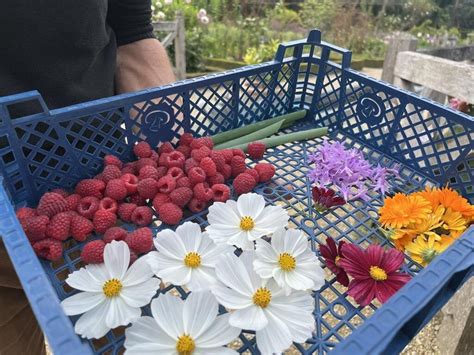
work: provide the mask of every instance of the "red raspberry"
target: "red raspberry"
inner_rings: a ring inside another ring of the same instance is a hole
[[[70,231],[71,236],[76,240],[81,242],[85,240],[91,234],[94,229],[93,223],[88,219],[79,215],[74,215],[71,220]]]
[[[252,142],[247,145],[247,151],[249,156],[253,159],[261,159],[264,155],[266,148],[266,147],[265,143],[258,141],[256,142]]]
[[[231,163],[233,157],[233,153],[232,149],[224,149],[219,151],[224,157],[226,163],[229,164]]]
[[[163,166],[160,166],[157,168],[158,176],[156,180],[158,180],[162,177],[166,175],[168,172],[168,168]]]
[[[157,212],[161,205],[162,205],[166,203],[171,202],[171,197],[170,199],[169,195],[162,193],[157,193],[152,202],[153,206]]]
[[[106,185],[104,181],[95,179],[86,179],[79,182],[76,187],[75,192],[83,197],[90,196],[97,197],[95,198],[101,199],[103,196],[103,190],[105,190]]]
[[[76,210],[78,214],[88,219],[92,219],[96,211],[99,209],[100,201],[99,199],[95,197],[89,196],[90,197],[85,197],[80,200]]]
[[[234,179],[233,183],[234,191],[239,195],[252,191],[253,189],[256,185],[255,179],[250,175],[246,173],[241,173]]]
[[[93,221],[94,228],[96,232],[101,234],[105,233],[106,230],[114,226],[115,226],[116,222],[117,222],[117,218],[115,214],[105,210],[99,210],[94,214]]]
[[[36,242],[32,245],[35,252],[38,256],[46,259],[51,261],[55,261],[59,260],[62,256],[62,242],[51,238],[47,238]]]
[[[147,199],[143,197],[137,193],[138,194],[131,195],[129,199],[129,202],[138,205],[136,206],[141,206],[146,205]]]
[[[105,245],[104,241],[100,240],[94,240],[85,244],[82,250],[81,255],[81,259],[84,263],[89,264],[98,264],[104,262],[104,253]]]
[[[110,228],[104,233],[103,238],[104,243],[109,243],[114,240],[119,241],[125,241],[126,238],[128,234],[128,232],[124,229],[120,227],[114,227]]]
[[[180,146],[175,150],[183,154],[183,155],[187,160],[191,155],[191,148],[188,146]]]
[[[204,182],[206,179],[206,174],[204,170],[202,168],[198,167],[194,167],[193,169],[192,167],[188,173],[188,175],[189,179],[192,185],[196,185],[195,184]]]
[[[240,156],[234,156],[232,159],[231,163],[232,173],[231,177],[235,177],[246,170],[245,158],[243,158]]]
[[[137,254],[134,251],[130,250],[130,261],[129,265],[132,265],[138,258]]]
[[[185,163],[184,171],[188,174],[189,174],[190,169],[194,168],[192,167],[198,167],[200,163],[191,158],[190,158],[186,160]]]
[[[204,158],[209,156],[211,152],[211,151],[208,147],[204,146],[197,149],[193,149],[191,152],[191,156],[195,161],[199,162]]]
[[[212,150],[214,145],[212,139],[209,137],[200,137],[202,138],[192,139],[194,140],[190,143],[190,147],[194,150],[194,149],[198,149],[204,146]]]
[[[147,178],[142,180],[138,183],[137,188],[138,194],[142,197],[146,199],[151,199],[155,196],[158,191],[158,188],[157,181],[152,178]]]
[[[221,151],[211,151],[210,156],[216,167],[217,171],[221,172],[224,168],[226,161],[225,163],[225,158]]]
[[[133,212],[137,207],[137,205],[133,203],[121,203],[118,208],[118,209],[117,213],[120,219],[125,222],[131,222],[131,217]]]
[[[54,189],[51,191],[50,192],[56,193],[62,196],[63,198],[67,198],[69,195],[69,193],[63,189],[57,188],[59,189]]]
[[[169,153],[164,153],[160,154],[159,158],[158,165],[161,166],[167,167],[167,158]]]
[[[212,186],[216,184],[221,184],[225,182],[224,176],[220,173],[216,173],[216,175],[212,176],[207,178],[207,181],[210,186]]]
[[[69,212],[63,212],[54,216],[50,221],[48,225],[46,230],[46,234],[48,237],[62,241],[66,240],[70,235],[70,226],[73,215]]]
[[[258,172],[254,169],[247,169],[243,172],[248,174],[251,175],[254,179],[257,184],[259,181],[259,176]]]
[[[20,221],[36,216],[36,210],[32,208],[26,207],[21,207],[23,208],[19,208],[16,212],[16,216],[18,219]]]
[[[118,167],[120,169],[122,169],[123,165],[122,161],[117,157],[113,155],[106,155],[104,158],[104,164],[105,166],[110,165],[114,165]]]
[[[184,176],[176,180],[176,188],[182,187],[186,187],[191,188],[192,186],[192,185],[189,178],[186,176]]]
[[[172,176],[168,175],[165,176],[159,179],[156,185],[158,189],[158,192],[168,194],[175,189],[176,185],[176,181],[175,180]],[[156,193],[151,197],[152,199]]]
[[[190,133],[183,133],[180,138],[179,141],[179,146],[190,146],[190,145],[194,139],[192,134]]]
[[[140,180],[142,180],[148,178],[152,178],[155,180],[157,180],[159,178],[159,174],[157,168],[147,165],[140,169],[139,176],[138,176]]]
[[[128,192],[124,181],[119,178],[120,179],[114,179],[109,181],[107,184],[105,191],[105,196],[113,199],[117,201],[121,201],[122,200],[127,196]]]
[[[49,221],[49,217],[42,215],[44,216],[35,216],[28,218],[25,222],[25,233],[30,241],[37,241],[46,238],[46,232]]]
[[[222,172],[221,172],[224,177],[225,180],[227,180],[231,178],[232,174],[232,169],[231,165],[230,165],[226,163]]]
[[[133,147],[133,151],[134,153],[137,158],[147,158],[151,156],[151,154],[152,150],[150,145],[146,142],[144,141],[140,141]]]
[[[142,227],[137,229],[128,235],[125,240],[131,250],[138,254],[146,253],[150,251],[153,247],[153,243],[152,232],[150,228],[146,227]]]
[[[189,210],[194,213],[197,213],[203,211],[206,207],[206,203],[196,198],[192,198],[188,205]]]
[[[36,210],[37,215],[44,215],[50,218],[59,213],[64,212],[68,210],[68,204],[64,197],[59,194],[52,192],[46,192],[41,198],[39,202],[38,206]]]
[[[131,174],[136,174],[136,162],[129,162],[128,164],[127,162],[121,170],[122,175]]]
[[[103,175],[104,174],[100,173],[96,175],[92,178],[98,180],[102,180]]]
[[[178,224],[181,220],[183,216],[183,212],[181,208],[175,204],[170,202],[164,204],[160,206],[158,210],[159,216],[162,222],[166,224],[173,225]]]
[[[102,179],[106,184],[110,181],[114,179],[120,179],[121,175],[122,177],[122,173],[121,171],[117,166],[113,165],[108,165],[104,167],[104,169],[102,173]]]
[[[194,197],[204,202],[210,201],[213,197],[213,193],[211,188],[207,187],[202,183],[197,183],[193,188]]]
[[[239,156],[243,158],[244,160],[246,157],[246,155],[244,151],[240,149],[232,149],[233,155],[234,156]]]
[[[158,165],[156,161],[151,158],[142,158],[138,160],[137,159],[135,166],[137,172],[138,172],[145,166],[152,166],[156,168]]]
[[[164,142],[159,146],[158,151],[158,152],[160,155],[164,153],[170,153],[174,151],[174,149],[171,143],[169,142]]]
[[[68,202],[68,210],[70,211],[74,211],[76,210],[79,203],[82,198],[79,194],[71,194],[73,195],[69,195],[66,199],[67,204]]]
[[[217,171],[216,166],[214,162],[210,157],[205,157],[207,158],[203,158],[200,162],[200,166],[204,171],[207,177],[210,177],[216,175]]]
[[[264,182],[268,181],[274,176],[275,172],[275,167],[272,165],[268,163],[259,163],[255,165],[254,169],[258,172],[259,176],[259,182]]]
[[[159,160],[159,155],[156,151],[152,150],[152,152],[149,158],[156,162],[157,164]]]
[[[177,180],[181,178],[182,177],[184,177],[184,173],[182,169],[177,167],[173,167],[169,169],[168,168],[167,175],[170,175],[173,179]]]
[[[116,213],[118,208],[118,204],[117,201],[109,197],[106,197],[99,201],[99,209],[102,210],[106,210],[110,212],[115,214]]]
[[[223,202],[227,201],[230,197],[230,189],[227,185],[223,184],[216,184],[212,186],[213,196],[213,200],[217,202]]]
[[[140,226],[145,226],[151,224],[153,215],[153,212],[151,208],[147,206],[140,206],[135,209],[132,214],[131,219],[133,224]]]
[[[166,155],[165,164],[163,165],[169,168],[174,167],[176,167],[183,168],[186,159],[182,153],[178,151],[174,151]]]
[[[137,192],[137,185],[139,181],[138,177],[130,173],[126,173],[128,174],[125,174],[120,178],[124,183],[127,190],[127,194],[133,194]]]
[[[171,192],[169,196],[172,202],[182,208],[184,208],[189,201],[190,201],[193,196],[193,190],[187,187],[179,187],[181,188],[177,188]]]

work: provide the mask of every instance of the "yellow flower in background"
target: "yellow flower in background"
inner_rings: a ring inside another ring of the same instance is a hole
[[[445,213],[442,219],[443,219],[443,223],[442,228],[449,233],[442,233],[445,234],[449,234],[451,237],[451,233],[455,232],[456,233],[463,232],[467,227],[467,222],[463,217],[463,215],[459,212],[453,211],[449,208],[448,208]]]
[[[435,257],[441,253],[446,249],[448,245],[440,243],[436,240],[435,236],[430,236],[426,238],[420,235],[414,240],[410,243],[405,246],[405,250],[409,253],[411,258],[415,261],[423,266],[425,266],[431,262]]]
[[[380,208],[379,213],[380,215],[379,220],[383,227],[398,228],[406,227],[412,223],[419,223],[426,219],[432,212],[432,210],[430,202],[420,196],[412,195],[407,196],[406,194],[398,193],[392,197],[386,198],[384,202],[384,206]]]

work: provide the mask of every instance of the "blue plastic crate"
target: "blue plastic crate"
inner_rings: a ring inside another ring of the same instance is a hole
[[[351,52],[321,41],[321,33],[314,29],[306,39],[281,45],[273,61],[131,94],[121,95],[50,111],[37,91],[0,98],[0,172],[3,176],[3,184],[0,188],[0,232],[35,313],[55,354],[114,354],[123,352],[124,327],[109,332],[105,338],[95,341],[82,341],[75,334],[70,320],[62,311],[58,302],[74,292],[63,282],[67,275],[82,266],[79,259],[81,244],[71,241],[61,261],[52,263],[37,260],[14,213],[14,208],[27,204],[35,204],[45,191],[58,187],[71,188],[81,179],[95,175],[101,169],[103,155],[113,153],[125,160],[132,159],[131,146],[138,140],[145,139],[154,144],[167,140],[175,140],[183,131],[191,131],[198,135],[208,135],[297,110],[307,109],[307,117],[286,131],[294,131],[321,126],[329,126],[329,138],[361,149],[372,163],[387,166],[400,165],[400,178],[392,181],[398,191],[411,192],[427,186],[451,184],[473,203],[474,197],[473,118],[366,76],[350,69]],[[293,346],[302,353],[325,353],[335,348],[334,353],[397,353],[472,274],[474,261],[474,228],[471,228],[445,252],[422,271],[420,266],[406,257],[405,271],[417,276],[382,307],[374,303],[366,307],[358,307],[344,292],[329,272],[325,286],[314,294],[316,331],[306,343]],[[388,243],[379,233],[376,222],[378,208],[383,202],[375,192],[368,203],[356,201],[322,214],[312,210],[311,185],[306,176],[308,169],[307,155],[323,139],[317,139],[270,148],[265,158],[277,166],[277,173],[272,183],[256,187],[268,202],[281,204],[289,210],[292,225],[305,231],[314,249],[329,236],[366,246],[372,243]],[[9,107],[36,100],[42,108],[42,112],[28,117],[14,118],[9,115]],[[237,344],[239,350],[258,354],[252,332],[243,332]],[[204,226],[206,211],[186,218]],[[330,54],[341,55],[341,65],[330,61]],[[179,291],[184,298],[185,292],[179,288],[169,287],[160,292]],[[166,227],[155,221],[155,231]]]

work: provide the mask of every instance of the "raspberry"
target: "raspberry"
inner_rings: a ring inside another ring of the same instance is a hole
[[[252,142],[247,145],[247,151],[249,156],[253,159],[261,159],[265,153],[266,147],[265,143],[258,141],[256,142]]]
[[[259,163],[255,165],[254,169],[258,172],[259,176],[259,182],[264,182],[268,181],[274,176],[275,172],[275,167],[272,165],[268,163]]]
[[[143,197],[137,193],[138,194],[131,195],[129,199],[129,202],[137,205],[138,206],[142,206],[146,204],[147,200],[147,199]]]
[[[176,188],[185,187],[191,188],[192,186],[190,180],[187,176],[184,176],[176,180]]]
[[[131,222],[131,217],[133,212],[137,207],[137,205],[133,203],[121,203],[118,208],[118,209],[117,213],[120,219],[125,222]]]
[[[102,180],[103,175],[104,174],[100,173],[96,175],[92,178],[98,180]]]
[[[193,190],[187,187],[179,187],[181,188],[177,188],[171,192],[169,196],[172,202],[182,208],[184,208],[189,201],[190,201],[193,196]]]
[[[126,173],[128,174],[125,174],[120,178],[124,183],[127,190],[127,194],[133,194],[137,192],[137,185],[139,181],[138,177],[130,173]]]
[[[104,164],[105,166],[110,165],[114,165],[118,167],[120,169],[122,169],[123,165],[122,161],[117,157],[113,155],[105,155],[104,160]]]
[[[175,150],[183,154],[183,155],[187,160],[191,155],[191,148],[188,146],[180,146]]]
[[[191,168],[192,169],[193,167],[197,167],[199,166],[199,162],[196,161],[192,158],[190,158],[186,160],[185,163],[184,171],[188,174]]]
[[[211,189],[202,183],[198,183],[193,187],[194,197],[204,202],[210,201],[213,197],[213,193]]]
[[[157,212],[160,207],[160,206],[168,202],[171,202],[171,197],[170,199],[169,195],[162,193],[157,193],[152,202],[153,206]]]
[[[70,226],[73,215],[68,212],[63,212],[54,216],[50,221],[47,227],[46,231],[46,235],[51,238],[62,241],[66,240],[70,235]]]
[[[195,184],[204,182],[206,179],[206,174],[204,170],[202,168],[198,167],[194,167],[193,169],[192,167],[188,173],[188,175],[189,179],[192,185],[196,185]]]
[[[160,206],[158,210],[159,216],[162,222],[166,224],[173,225],[178,224],[181,220],[183,216],[183,212],[181,208],[175,204],[170,202],[164,204]]]
[[[145,166],[152,166],[156,168],[158,165],[156,161],[150,158],[142,158],[138,160],[137,159],[135,166],[137,172],[138,172]]]
[[[223,202],[227,201],[230,197],[230,189],[227,185],[223,184],[216,184],[212,186],[213,198],[213,200],[217,202]]]
[[[158,180],[162,177],[166,175],[168,172],[168,168],[163,166],[159,166],[157,169],[158,175],[156,179],[157,180]]]
[[[234,156],[232,159],[231,163],[232,173],[231,177],[235,177],[246,170],[245,158],[243,158],[239,156]]]
[[[233,153],[232,149],[224,149],[219,151],[224,157],[226,163],[229,164],[230,164],[233,157]]]
[[[232,169],[231,165],[230,165],[226,163],[222,172],[221,172],[224,177],[225,180],[227,180],[231,178],[232,174]]]
[[[200,162],[200,166],[204,171],[207,177],[210,177],[216,175],[217,171],[216,166],[214,162],[210,157],[205,157],[207,158],[203,158]]]
[[[138,183],[137,188],[138,194],[142,197],[146,199],[150,199],[154,197],[158,191],[158,188],[157,181],[151,178],[147,178],[142,180]]]
[[[164,153],[160,154],[159,158],[158,165],[161,166],[167,167],[167,158],[169,153]]]
[[[157,168],[148,165],[141,168],[138,176],[140,180],[142,180],[148,178],[152,178],[155,180],[159,179],[158,178],[158,173]]]
[[[121,170],[122,175],[131,174],[135,174],[136,172],[136,162],[129,162],[131,163],[126,163],[122,169]]]
[[[169,168],[174,167],[176,167],[183,168],[186,159],[182,153],[178,151],[174,151],[166,155],[165,164],[163,165]]]
[[[131,216],[132,223],[139,226],[145,226],[151,224],[153,215],[153,212],[150,207],[146,206],[141,206],[136,208],[133,212]]]
[[[105,188],[106,184],[102,180],[92,179],[86,179],[81,181],[76,185],[75,192],[83,197],[90,196],[96,197],[96,198],[100,199],[104,196],[103,195],[102,193]]]
[[[221,172],[224,168],[225,163],[225,158],[221,151],[211,151],[210,156],[210,157],[216,166],[217,171]]]
[[[109,243],[113,240],[120,241],[125,241],[126,238],[128,234],[128,232],[124,229],[120,227],[114,227],[110,228],[104,233],[103,238],[104,243]]]
[[[88,219],[79,215],[74,215],[71,220],[70,231],[71,236],[76,240],[81,242],[85,240],[92,232],[94,230],[94,226],[92,222]]]
[[[52,192],[46,192],[41,198],[37,207],[36,212],[39,215],[44,215],[50,218],[59,213],[64,212],[68,210],[68,204],[64,197],[59,194]]]
[[[46,232],[49,221],[49,217],[43,215],[41,216],[35,216],[28,218],[25,222],[25,233],[30,241],[37,241],[46,238]]]
[[[192,134],[190,133],[183,133],[180,138],[179,141],[179,146],[190,146],[192,142],[194,139]]]
[[[225,182],[224,176],[220,173],[216,173],[216,175],[207,178],[208,185],[209,184],[211,187],[216,184],[221,184]]]
[[[114,179],[120,179],[120,178],[122,175],[121,171],[117,166],[113,165],[109,165],[105,166],[103,171],[102,174],[102,179],[106,184],[110,181]]]
[[[144,141],[140,141],[142,142],[138,142],[133,148],[133,151],[136,157],[139,158],[147,158],[151,156],[151,154],[152,150],[150,145],[146,142]]]
[[[117,218],[115,214],[105,210],[99,210],[94,214],[93,221],[94,228],[96,232],[101,234],[105,233],[106,230],[116,225]]]
[[[118,208],[118,204],[117,201],[109,197],[106,197],[99,201],[99,209],[101,210],[105,210],[115,214],[116,213]]]
[[[196,198],[192,198],[188,205],[189,210],[194,213],[197,213],[203,211],[206,207],[206,203]]]
[[[32,245],[35,252],[38,256],[46,259],[51,261],[55,261],[59,260],[62,256],[62,243],[59,241],[51,238],[47,238],[36,242]]]
[[[246,155],[243,150],[239,149],[232,149],[233,156],[239,156],[243,158],[244,160],[246,157]]]
[[[63,189],[57,188],[59,189],[55,189],[49,192],[53,192],[56,193],[60,195],[64,198],[67,198],[69,195],[69,193]]]
[[[167,175],[170,175],[173,179],[177,180],[184,176],[184,174],[183,170],[177,167],[173,167],[169,169],[168,168]]]
[[[109,181],[107,184],[105,191],[105,196],[113,199],[117,201],[121,201],[122,200],[126,197],[128,192],[124,181],[119,178],[120,179],[114,179]]]
[[[155,151],[153,149],[149,158],[156,162],[157,164],[159,160],[159,154]]]
[[[71,194],[73,195],[69,195],[66,199],[67,204],[68,202],[68,210],[70,211],[74,211],[76,210],[79,203],[82,198],[79,194]]]
[[[160,155],[164,153],[170,153],[175,150],[170,142],[164,142],[159,146],[158,151],[158,152]]]
[[[172,176],[168,175],[165,176],[159,179],[156,185],[158,189],[158,192],[168,194],[175,189],[176,185],[176,181],[175,180]],[[152,198],[155,196],[153,195],[154,196],[150,198]]]
[[[152,233],[151,229],[147,227],[142,227],[144,228],[139,228],[134,231],[127,236],[125,240],[129,247],[133,251],[138,254],[145,253],[149,252],[153,246],[153,242]]]
[[[134,251],[130,250],[130,261],[129,265],[132,265],[138,258],[137,254]]]
[[[96,264],[104,262],[104,253],[105,245],[104,241],[100,240],[94,240],[85,244],[82,250],[81,254],[81,258],[84,263],[89,264]]]
[[[80,200],[76,210],[78,214],[88,219],[92,219],[95,213],[99,208],[100,203],[99,199],[95,197],[89,196],[90,197],[85,197]]]
[[[19,208],[16,212],[16,216],[18,219],[20,221],[36,216],[36,210],[32,208],[26,207],[21,207],[23,208]]]
[[[246,173],[241,173],[234,179],[233,183],[234,191],[239,195],[252,191],[256,184],[255,179],[250,175]]]
[[[194,140],[190,143],[190,147],[194,150],[194,149],[198,149],[204,146],[210,149],[212,149],[214,145],[212,139],[209,137],[200,137],[202,138],[192,139]]]
[[[193,149],[191,152],[191,156],[195,161],[199,162],[204,158],[209,156],[211,152],[211,151],[208,147],[204,146],[197,149]]]
[[[258,172],[254,169],[247,169],[243,172],[248,174],[251,175],[254,179],[257,184],[259,181],[259,176]]]

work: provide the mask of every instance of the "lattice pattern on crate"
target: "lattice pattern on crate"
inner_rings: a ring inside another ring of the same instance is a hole
[[[316,121],[322,125],[334,130],[337,126],[337,115],[339,108],[339,102],[342,74],[341,70],[328,64],[325,64],[324,77],[320,78],[321,82],[320,85],[321,87],[319,95],[319,99],[315,102],[314,110],[316,115]]]
[[[244,77],[239,80],[238,123],[238,125],[247,124],[267,118],[271,108],[272,97],[274,93],[274,89],[276,82],[275,72],[266,71],[248,77]]]
[[[291,106],[293,102],[293,97],[295,89],[296,73],[297,73],[296,69],[297,63],[294,61],[282,65],[280,70],[277,76],[278,78],[274,90],[273,100],[271,103],[271,108],[269,112],[269,116],[275,116],[284,114],[291,111]]]

